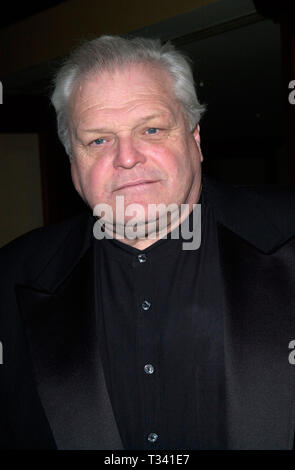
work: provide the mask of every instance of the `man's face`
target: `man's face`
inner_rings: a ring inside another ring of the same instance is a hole
[[[124,196],[125,205],[133,203],[141,204],[147,213],[147,204],[197,203],[201,184],[201,160],[199,126],[191,133],[181,106],[174,95],[172,79],[166,71],[159,67],[137,64],[118,69],[114,72],[106,72],[86,78],[71,97],[72,177],[75,187],[82,197],[93,209],[95,205],[103,203],[110,205],[115,217],[115,208],[116,196]]]

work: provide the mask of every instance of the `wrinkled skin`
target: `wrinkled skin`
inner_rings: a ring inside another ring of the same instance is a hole
[[[187,203],[189,207],[198,202],[201,186],[201,170],[202,154],[200,148],[200,134],[198,125],[191,131],[181,105],[174,95],[172,79],[166,71],[158,66],[143,64],[122,67],[111,72],[106,71],[99,75],[92,75],[83,80],[72,94],[70,102],[72,157],[71,164],[72,178],[75,188],[92,209],[99,203],[105,203],[111,206],[115,215],[115,197],[122,194],[125,198],[125,204],[138,203],[144,207],[145,213],[142,222],[146,224],[148,217],[147,208],[149,203],[168,205],[172,203],[180,204]],[[125,241],[140,248],[150,245],[154,241],[148,240]]]

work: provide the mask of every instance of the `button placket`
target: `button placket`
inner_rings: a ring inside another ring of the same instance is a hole
[[[157,383],[158,379],[156,374],[157,368],[157,337],[153,333],[156,327],[157,328],[153,300],[154,290],[151,259],[144,252],[136,255],[133,264],[135,271],[135,282],[138,313],[137,322],[138,328],[137,332],[138,344],[138,352],[137,361],[140,387],[144,413],[143,417],[145,434],[142,437],[145,443],[144,447],[148,449],[157,445],[156,441],[159,437],[155,432],[158,428],[157,418],[158,414],[158,402]]]

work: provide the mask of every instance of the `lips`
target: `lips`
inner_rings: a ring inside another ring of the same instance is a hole
[[[141,186],[139,185],[151,184],[156,182],[159,180],[135,180],[137,181],[133,181],[127,182],[115,189],[115,191],[117,191],[128,187]]]

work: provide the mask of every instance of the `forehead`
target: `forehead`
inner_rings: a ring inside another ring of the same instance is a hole
[[[98,74],[93,74],[82,81],[77,87],[72,96],[71,103],[71,109],[72,117],[76,121],[90,119],[98,113],[106,117],[115,115],[119,116],[121,112],[130,115],[145,112],[152,112],[155,110],[165,113],[174,113],[175,109],[179,107],[178,101],[175,97],[172,79],[168,72],[161,67],[152,65],[142,64],[135,64],[122,67],[113,71],[108,71]]]

